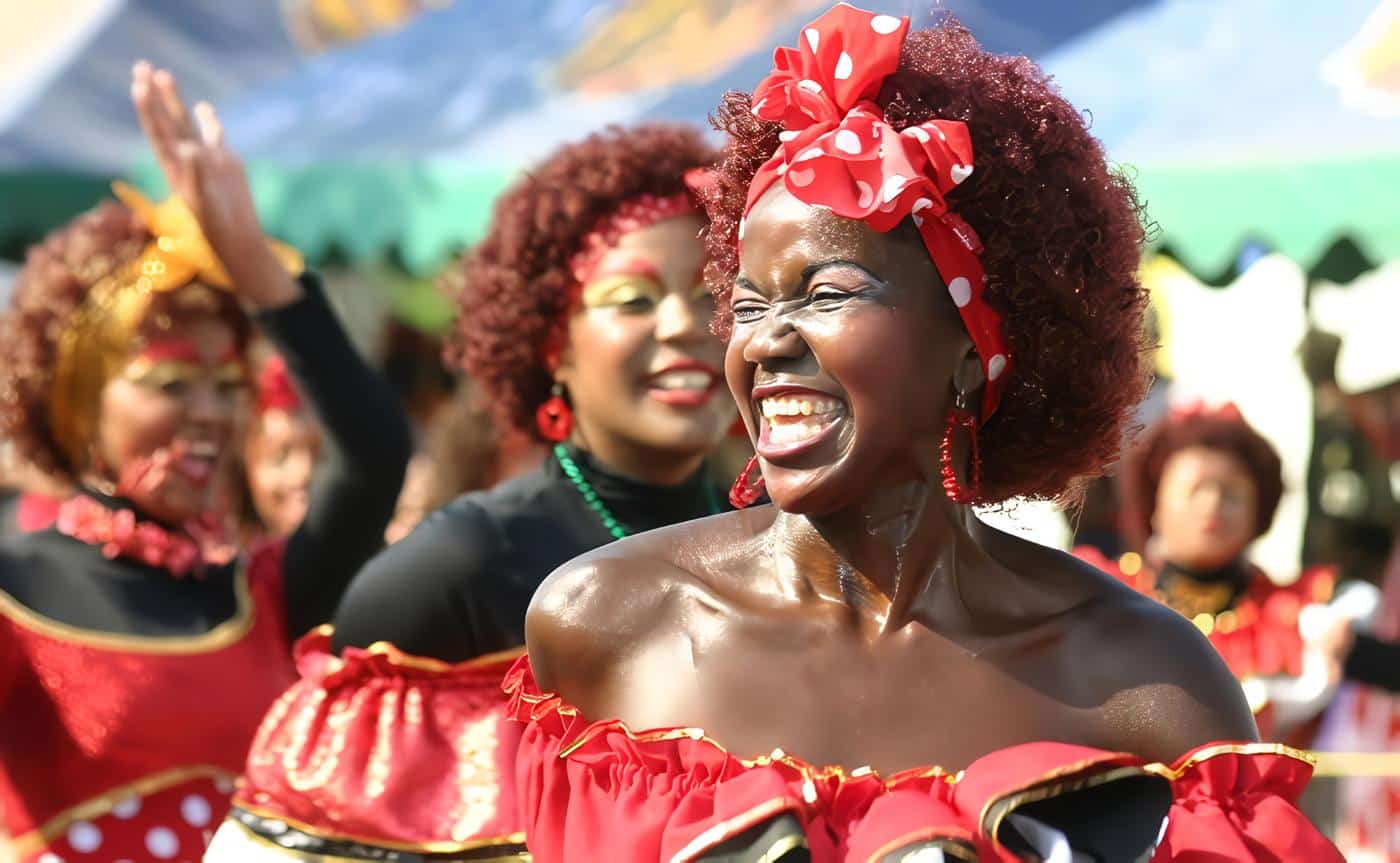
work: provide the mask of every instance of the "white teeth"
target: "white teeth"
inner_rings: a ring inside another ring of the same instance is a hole
[[[765,417],[794,416],[809,417],[820,416],[841,410],[842,404],[838,399],[821,396],[803,396],[801,397],[771,397],[761,400],[761,411]]]
[[[805,417],[799,420],[770,424],[768,434],[769,443],[780,445],[791,444],[805,440],[818,434],[826,427],[826,423],[819,419]]]
[[[713,380],[712,375],[703,371],[696,370],[692,371],[675,371],[665,372],[651,377],[651,385],[655,388],[666,390],[703,390],[708,388]]]

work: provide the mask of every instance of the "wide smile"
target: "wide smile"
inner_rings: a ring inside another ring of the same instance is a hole
[[[650,375],[646,382],[648,396],[670,406],[688,408],[699,407],[708,403],[723,382],[722,376],[710,367],[698,362],[683,362],[670,365]]]
[[[828,394],[809,389],[791,387],[775,388],[760,387],[754,390],[754,400],[760,419],[760,432],[756,447],[758,454],[766,460],[773,461],[788,458],[816,447],[835,434],[849,414],[845,401]]]
[[[178,442],[174,449],[174,457],[171,463],[172,469],[188,482],[199,487],[207,486],[213,478],[219,458],[219,446],[211,441],[203,440]]]

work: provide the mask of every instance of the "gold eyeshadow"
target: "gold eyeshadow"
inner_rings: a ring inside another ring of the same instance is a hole
[[[152,360],[145,358],[138,358],[127,365],[121,376],[127,380],[145,386],[160,389],[175,383],[194,383],[201,380],[210,380],[219,385],[244,385],[248,378],[243,362],[236,361],[225,362],[212,368],[177,360]]]
[[[654,280],[644,277],[628,274],[619,274],[600,278],[588,284],[583,288],[582,301],[584,308],[596,308],[621,305],[644,299],[659,303],[665,294],[664,288]]]

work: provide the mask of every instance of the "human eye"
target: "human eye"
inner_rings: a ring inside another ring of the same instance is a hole
[[[737,299],[730,305],[734,321],[741,324],[757,322],[766,314],[767,304],[749,298],[744,299]]]
[[[652,311],[659,303],[664,290],[654,280],[634,276],[609,276],[585,286],[583,293],[583,305],[587,308],[615,308],[628,313],[640,313]]]

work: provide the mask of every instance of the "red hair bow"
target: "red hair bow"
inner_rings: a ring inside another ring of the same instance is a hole
[[[288,372],[285,360],[279,355],[272,355],[264,364],[257,377],[256,400],[257,413],[262,414],[272,410],[295,411],[300,405],[300,398]]]
[[[984,422],[995,411],[1011,366],[1000,315],[983,300],[987,278],[979,256],[983,248],[973,228],[951,211],[945,196],[973,172],[973,145],[965,122],[936,119],[898,131],[884,120],[883,111],[874,101],[886,78],[897,69],[909,19],[871,13],[842,3],[804,28],[797,48],[776,49],[773,70],[754,90],[752,111],[758,118],[783,124],[778,152],[759,169],[748,191],[745,218],[765,192],[781,178],[788,192],[805,203],[824,206],[842,217],[863,220],[878,232],[890,231],[907,217],[913,220],[979,354],[987,380],[981,407]],[[742,242],[745,224],[741,220],[738,236]]]
[[[1198,419],[1215,419],[1242,423],[1246,422],[1238,406],[1232,402],[1226,402],[1214,407],[1210,406],[1202,399],[1196,399],[1173,407],[1169,412],[1169,420],[1174,423],[1178,423]]]

